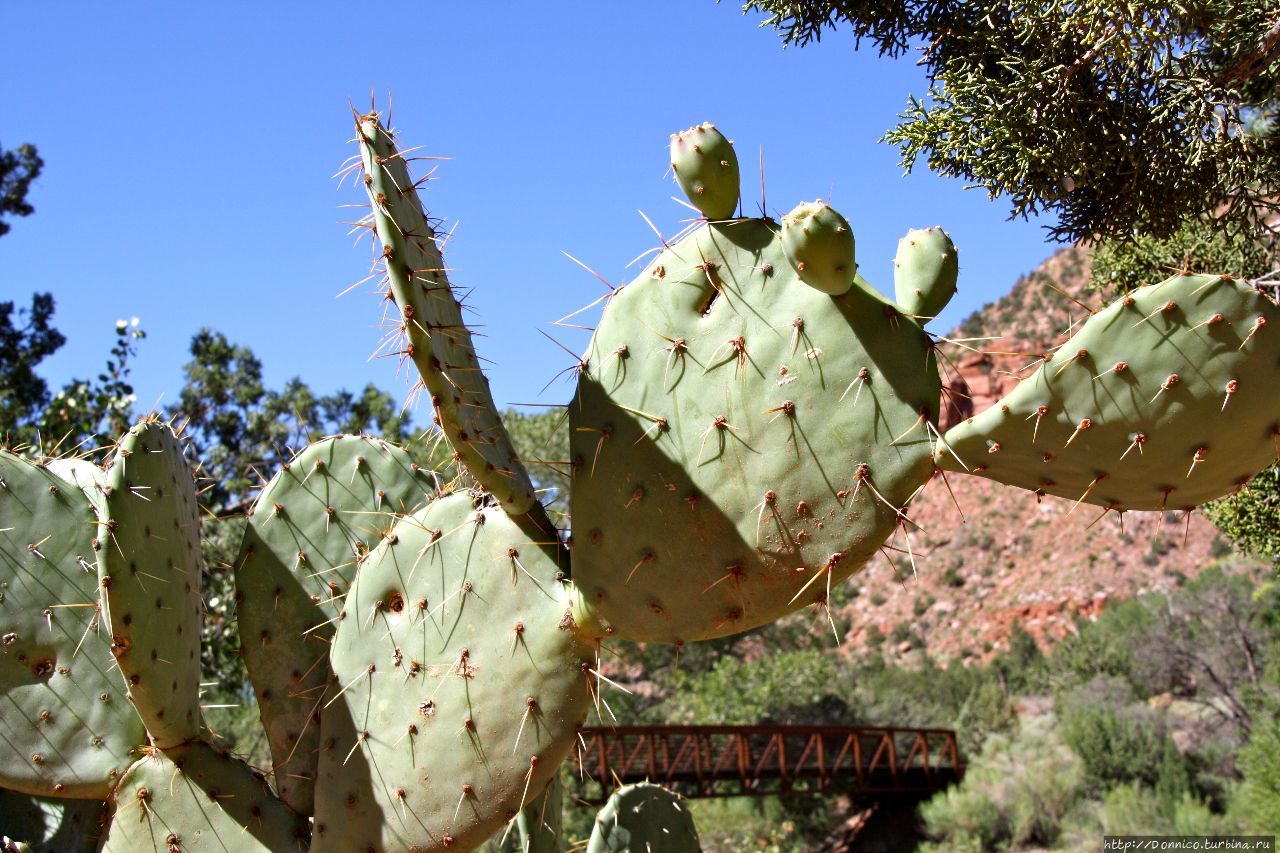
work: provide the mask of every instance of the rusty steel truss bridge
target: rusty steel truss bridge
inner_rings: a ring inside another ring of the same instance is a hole
[[[573,760],[579,783],[578,798],[586,802],[601,802],[617,785],[645,781],[662,784],[689,798],[814,794],[842,794],[861,799],[919,798],[928,796],[962,779],[964,771],[953,729],[854,726],[754,725],[750,726],[694,725],[690,726],[628,726],[583,728]]]

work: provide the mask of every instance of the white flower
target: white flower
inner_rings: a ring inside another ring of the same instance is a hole
[[[138,327],[140,321],[137,316],[131,317],[129,325],[134,328]]]
[[[116,321],[116,327],[118,331],[123,331],[126,329],[127,325],[126,321],[122,319]]]

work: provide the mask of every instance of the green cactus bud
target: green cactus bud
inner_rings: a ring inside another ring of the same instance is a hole
[[[180,442],[168,424],[151,417],[130,428],[118,442],[106,477],[105,498],[97,529],[97,566],[106,626],[111,638],[111,650],[126,681],[129,696],[155,745],[166,747],[180,744],[199,736],[200,629],[203,609],[201,594],[200,515],[193,482]]]
[[[682,798],[660,786],[648,782],[623,787],[614,792],[597,816],[587,848],[587,853],[699,853],[702,849],[694,820]]]
[[[142,724],[125,697],[124,684],[112,665],[109,634],[101,629],[94,550],[110,543],[93,540],[94,517],[90,502],[80,488],[12,454],[0,451],[0,690],[5,710],[0,715],[0,786],[40,796],[106,798],[115,779],[135,760],[130,751],[146,741]]]
[[[825,293],[837,296],[844,294],[853,286],[857,270],[853,232],[845,218],[829,205],[819,200],[811,203],[801,203],[782,219],[782,245],[790,262],[801,281]]]
[[[939,226],[922,229],[912,229],[900,240],[894,263],[895,295],[898,303],[905,313],[922,320],[932,319],[941,311],[955,294],[958,275],[957,251],[948,234]]]
[[[671,166],[677,182],[694,207],[710,220],[725,220],[733,217],[738,205],[740,190],[739,164],[732,144],[711,123],[703,123],[671,136],[670,149]]]
[[[1275,459],[1280,432],[1280,410],[1274,388],[1276,367],[1280,362],[1280,312],[1271,300],[1242,282],[1222,276],[1175,276],[1160,284],[1142,288],[1093,314],[1075,335],[1032,375],[991,408],[946,432],[936,456],[939,467],[967,471],[1007,484],[1114,509],[1189,509],[1241,486]]]

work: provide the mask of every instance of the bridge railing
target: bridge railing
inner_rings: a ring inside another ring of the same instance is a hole
[[[963,777],[955,732],[947,729],[850,726],[757,725],[753,726],[634,726],[584,728],[574,758],[580,783],[579,797],[589,802],[601,800],[617,785],[647,780],[664,785],[689,797],[709,797],[844,793],[870,796],[925,795],[942,789]]]

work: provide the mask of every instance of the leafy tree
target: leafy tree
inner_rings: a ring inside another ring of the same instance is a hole
[[[32,422],[48,403],[50,398],[47,383],[36,372],[37,366],[65,344],[66,338],[51,323],[56,306],[50,293],[33,294],[30,309],[16,309],[13,301],[0,303],[0,434],[16,438],[22,435],[19,430]]]
[[[1048,211],[1058,216],[1051,235],[1065,241],[1123,238],[1136,233],[1168,238],[1190,217],[1212,218],[1225,228],[1249,235],[1261,234],[1277,209],[1280,140],[1273,128],[1280,102],[1280,18],[1273,0],[1199,0],[1177,4],[1040,3],[1029,0],[746,0],[745,11],[761,11],[787,44],[801,46],[820,39],[827,30],[850,29],[856,46],[865,39],[887,56],[898,57],[917,47],[931,84],[927,98],[909,98],[901,123],[884,137],[901,148],[903,166],[909,169],[923,155],[932,171],[965,180],[1011,200],[1013,217]]]
[[[0,237],[8,233],[12,227],[4,220],[5,215],[28,216],[35,210],[26,200],[27,193],[32,183],[41,173],[44,161],[38,156],[36,146],[24,144],[15,150],[5,150],[0,147]]]
[[[70,380],[52,397],[47,384],[35,368],[64,345],[67,338],[52,325],[55,304],[51,294],[33,294],[31,309],[15,312],[27,322],[15,325],[14,302],[0,303],[0,438],[14,448],[30,447],[31,452],[68,453],[82,446],[92,435],[118,435],[129,424],[134,400],[129,362],[137,353],[137,343],[146,337],[136,319],[116,321],[114,342],[102,372],[94,378]]]

